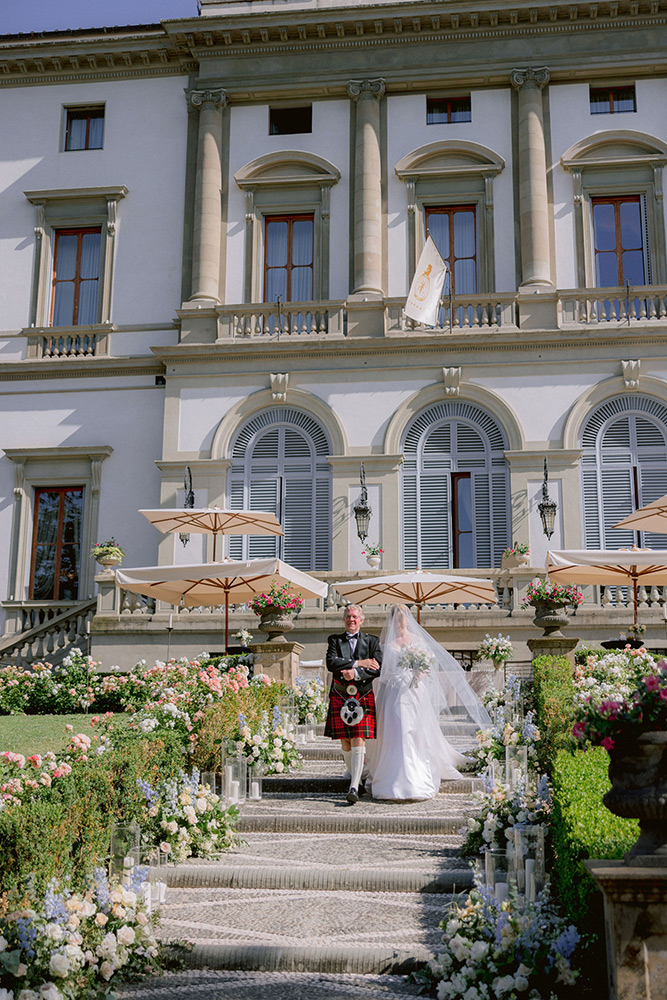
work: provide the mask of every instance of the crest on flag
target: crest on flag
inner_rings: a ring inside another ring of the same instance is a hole
[[[432,326],[436,326],[438,309],[443,284],[447,271],[447,265],[429,234],[420,257],[404,309],[405,315],[417,322]]]

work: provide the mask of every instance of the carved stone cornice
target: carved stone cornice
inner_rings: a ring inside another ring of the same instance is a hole
[[[545,67],[537,69],[529,68],[522,70],[514,70],[510,77],[511,84],[517,91],[521,91],[524,87],[527,89],[537,89],[541,90],[549,83],[550,77],[550,70]]]
[[[354,80],[349,81],[347,85],[347,95],[354,101],[358,100],[362,95],[367,94],[379,100],[384,96],[386,89],[385,81],[381,78],[376,79]]]
[[[196,109],[200,110],[207,105],[215,109],[224,110],[228,104],[228,100],[226,91],[222,89],[209,89],[205,90],[192,90],[187,93],[186,97],[191,105]]]

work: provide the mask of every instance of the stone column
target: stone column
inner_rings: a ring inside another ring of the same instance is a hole
[[[518,91],[519,109],[518,114],[520,222],[522,273],[521,286],[552,286],[550,260],[549,220],[543,111],[542,90],[549,81],[550,75],[548,68],[516,70],[511,74],[511,85]]]
[[[193,237],[192,288],[190,300],[219,301],[219,284],[222,213],[221,199],[222,177],[222,113],[227,104],[227,97],[224,90],[189,91],[188,97],[193,107],[199,110],[199,123]]]
[[[357,103],[354,160],[354,280],[353,293],[382,297],[382,216],[381,189],[380,120],[380,102],[385,92],[384,79],[349,81],[347,90],[349,97]]]

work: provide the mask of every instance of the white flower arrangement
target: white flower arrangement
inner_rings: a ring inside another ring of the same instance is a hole
[[[298,713],[299,723],[304,724],[310,721],[322,722],[326,719],[327,705],[324,693],[324,685],[320,677],[309,679],[302,677],[296,677],[297,688],[295,694],[295,706]]]
[[[460,832],[465,838],[461,848],[462,856],[476,857],[488,850],[507,850],[509,841],[513,841],[515,825],[524,828],[544,824],[552,808],[551,790],[545,775],[538,782],[536,790],[517,788],[512,791],[505,785],[486,778],[483,790],[473,792],[474,812]]]
[[[511,658],[513,650],[512,644],[509,636],[503,636],[500,632],[496,638],[487,633],[478,647],[476,656],[480,659],[491,659],[496,667],[498,667]]]
[[[9,907],[0,918],[0,997],[8,1000],[79,1000],[107,993],[117,980],[156,970],[159,949],[154,930],[156,918],[148,914],[140,894],[140,887],[146,876],[147,868],[135,868],[126,886],[109,885],[104,869],[95,869],[95,880],[85,894],[58,889],[55,881],[50,884],[43,897],[26,900],[22,890],[20,899],[8,900]]]
[[[194,770],[190,776],[181,772],[178,779],[165,780],[154,789],[145,781],[139,780],[138,784],[145,796],[145,817],[141,824],[143,841],[152,847],[159,846],[172,862],[180,862],[191,856],[204,857],[232,848],[237,842],[234,826],[238,816],[238,809],[234,806],[226,807],[219,796],[201,783],[199,771]]]
[[[248,646],[252,639],[252,633],[245,629],[239,629],[237,632],[233,633],[233,638],[238,639],[242,646]]]
[[[556,989],[574,984],[579,974],[572,963],[580,938],[576,928],[561,918],[544,890],[533,904],[514,894],[500,904],[490,889],[478,885],[470,894],[452,907],[440,926],[443,931],[443,948],[423,971],[413,977],[430,991],[435,991],[439,1000],[516,1000],[520,995],[534,1000],[551,1000]]]
[[[266,775],[285,773],[301,761],[301,755],[297,747],[295,733],[284,726],[280,709],[276,706],[273,711],[271,725],[269,725],[268,714],[264,712],[257,731],[253,733],[243,714],[239,714],[239,726],[237,738],[228,741],[226,751],[228,755],[246,759],[248,765],[262,764]]]
[[[537,752],[536,744],[541,738],[540,730],[534,723],[534,713],[528,712],[523,720],[519,723],[506,720],[506,712],[509,706],[500,706],[496,712],[496,724],[492,729],[480,730],[476,733],[477,747],[472,753],[479,767],[486,768],[493,760],[505,761],[506,746],[526,746],[529,761],[536,758]]]

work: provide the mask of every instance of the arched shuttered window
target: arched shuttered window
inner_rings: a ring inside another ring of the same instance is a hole
[[[592,413],[585,424],[582,434],[582,476],[585,547],[590,549],[627,547],[637,543],[637,533],[626,529],[614,530],[612,526],[638,508],[667,494],[667,407],[654,398],[628,394],[608,400]],[[641,546],[667,550],[667,535],[642,532],[639,541]]]
[[[461,400],[432,405],[416,417],[406,431],[403,446],[403,556],[405,568],[493,567],[500,564],[503,549],[507,546],[510,532],[509,485],[507,464],[504,454],[507,444],[505,433],[490,415],[478,406]]]
[[[232,558],[241,559],[279,556],[303,571],[331,569],[331,471],[326,457],[331,451],[327,434],[311,416],[302,411],[286,407],[277,407],[262,412],[249,420],[238,433],[232,448],[232,464],[230,474],[230,504],[232,508],[269,511],[276,514],[285,532],[283,540],[268,536],[232,536],[229,551]]]

